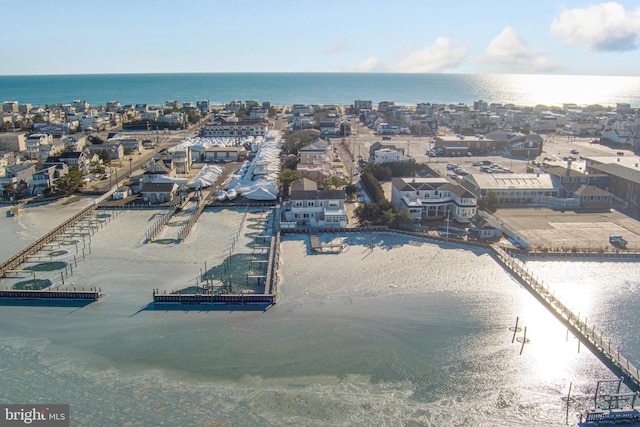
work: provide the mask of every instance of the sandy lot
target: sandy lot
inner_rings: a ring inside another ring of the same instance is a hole
[[[522,209],[500,209],[493,215],[505,225],[519,234],[531,244],[532,249],[541,248],[570,250],[574,248],[592,250],[610,250],[615,249],[608,243],[609,235],[622,235],[629,243],[626,247],[631,250],[640,250],[640,222],[617,211],[585,213],[568,210],[563,211],[546,208],[524,208]]]

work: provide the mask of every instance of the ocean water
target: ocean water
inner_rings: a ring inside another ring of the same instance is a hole
[[[251,238],[264,215],[254,210],[243,220],[244,211],[205,211],[187,241],[181,245],[143,244],[144,233],[155,219],[156,211],[124,211],[92,236],[91,254],[78,263],[71,278],[76,285],[98,286],[106,293],[102,301],[84,307],[0,305],[0,401],[70,403],[73,426],[262,426],[266,425],[447,426],[559,426],[574,423],[576,411],[590,404],[585,398],[567,408],[561,399],[571,383],[575,394],[589,394],[598,379],[613,376],[587,349],[578,350],[577,341],[525,290],[504,272],[486,252],[423,242],[389,234],[327,235],[322,238],[347,244],[342,254],[311,254],[305,236],[287,236],[282,243],[278,304],[266,311],[244,311],[230,306],[217,311],[149,306],[152,289],[176,289],[192,282],[207,260],[208,269],[225,262],[231,239],[242,224],[234,251],[249,254]],[[637,307],[640,266],[636,263],[572,263],[536,262],[529,265],[572,303],[637,357],[640,353]],[[34,233],[52,226],[29,218],[37,212],[28,210],[18,219],[0,215],[0,235],[7,237],[18,221],[33,224]],[[528,344],[511,343],[516,315],[527,329]],[[7,244],[21,248],[29,236],[19,235]],[[39,207],[38,215],[52,215],[57,205]]]
[[[614,105],[618,103],[628,103],[635,107],[640,107],[640,77],[608,76],[427,74],[349,73],[203,73],[199,74],[141,74],[0,76],[0,101],[16,101],[38,105],[70,102],[75,99],[85,100],[91,104],[101,105],[111,100],[117,100],[124,104],[146,103],[160,106],[169,99],[184,102],[208,99],[214,104],[223,104],[235,99],[269,101],[276,105],[291,105],[296,103],[351,104],[357,99],[370,100],[374,102],[391,101],[404,105],[414,105],[418,103],[464,103],[468,105],[480,99],[490,102],[511,103],[518,105],[560,105],[564,103]]]

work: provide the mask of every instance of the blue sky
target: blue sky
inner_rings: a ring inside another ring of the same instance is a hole
[[[180,72],[386,72],[447,73],[536,73],[603,75],[640,75],[640,4],[636,1],[597,2],[536,0],[484,1],[377,0],[273,1],[135,1],[82,2],[38,0],[23,2],[0,0],[3,18],[0,28],[0,75]]]

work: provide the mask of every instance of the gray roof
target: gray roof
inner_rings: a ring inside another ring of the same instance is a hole
[[[478,189],[505,190],[553,190],[554,186],[549,174],[544,173],[542,174],[474,174],[465,176],[464,181],[472,184]]]
[[[609,195],[610,193],[598,187],[591,185],[581,185],[575,192],[576,195],[584,196],[589,195]]]
[[[617,177],[640,185],[640,169],[628,167],[620,164],[614,163],[606,164],[593,165],[589,167],[596,169],[605,173],[609,175]]]
[[[35,165],[34,165],[30,163],[21,163],[19,164],[9,165],[5,167],[5,170],[9,173],[14,175],[30,169],[35,169]]]
[[[140,191],[143,193],[165,193],[172,192],[177,185],[171,181],[170,183],[145,183]]]
[[[405,178],[399,177],[392,180],[392,184],[397,190],[401,191],[405,191],[434,190],[439,188],[449,183],[445,178],[438,177],[420,178]]]
[[[317,190],[317,182],[307,178],[303,177],[292,182],[290,187],[290,191],[310,191]]]
[[[304,190],[302,191],[291,191],[290,198],[292,200],[345,200],[345,190]]]
[[[475,198],[476,196],[468,190],[459,184],[448,183],[439,188],[441,189],[439,190],[449,191],[455,194],[460,198]]]
[[[329,143],[323,140],[319,140],[306,146],[301,148],[299,151],[326,151],[329,144]]]

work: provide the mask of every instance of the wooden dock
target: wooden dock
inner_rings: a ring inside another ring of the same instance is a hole
[[[523,263],[511,256],[502,248],[498,246],[492,246],[495,257],[502,266],[527,289],[545,306],[586,346],[615,373],[624,379],[625,383],[634,391],[640,391],[640,372],[637,365],[631,362],[616,345],[604,337],[601,330],[596,330],[596,324],[590,325],[573,312],[559,300],[540,282],[527,270]]]
[[[0,300],[34,300],[38,299],[47,300],[89,300],[96,301],[102,296],[102,292],[99,290],[37,290],[0,290]]]
[[[0,277],[3,277],[8,270],[14,270],[21,264],[26,261],[43,247],[53,241],[61,234],[78,222],[82,220],[96,209],[96,204],[92,204],[83,209],[68,219],[41,238],[36,241],[5,262],[0,265]]]
[[[309,234],[310,240],[310,244],[312,251],[317,252],[323,252],[327,250],[334,252],[340,252],[345,246],[343,242],[337,243],[322,243],[322,242],[317,232],[310,232]]]
[[[253,303],[270,304],[275,304],[275,294],[269,294],[192,294],[158,293],[154,292],[153,297],[154,303],[202,304],[211,303],[236,304],[249,304]]]

